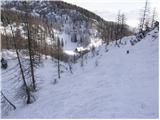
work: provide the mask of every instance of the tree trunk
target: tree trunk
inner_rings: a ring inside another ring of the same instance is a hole
[[[4,95],[2,91],[1,92],[1,93],[4,98],[14,109],[15,111],[16,107],[5,95]]]
[[[16,41],[14,36],[12,26],[10,26],[12,32],[12,36],[14,45],[16,52],[18,60],[20,70],[22,78],[25,88],[27,96],[27,104],[30,104],[31,102],[30,95],[30,91],[27,85],[25,78],[24,72],[22,66],[22,64],[20,58],[19,53],[17,49]]]

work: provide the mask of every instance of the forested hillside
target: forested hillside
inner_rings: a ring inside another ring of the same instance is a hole
[[[132,34],[128,27],[125,23],[121,24],[122,23],[109,22],[104,20],[100,17],[95,14],[77,6],[69,4],[65,2],[61,1],[35,1],[27,2],[13,1],[11,2],[3,2],[2,7],[2,24],[3,28],[2,41],[2,47],[6,48],[10,48],[7,43],[10,42],[9,39],[3,41],[6,37],[11,38],[8,34],[9,31],[4,29],[8,29],[9,25],[12,25],[14,32],[19,35],[20,39],[25,39],[26,30],[25,26],[24,21],[28,22],[30,31],[36,33],[29,36],[34,36],[33,41],[37,42],[37,40],[42,41],[40,46],[44,46],[48,45],[55,46],[58,40],[60,41],[64,50],[68,49],[72,44],[72,52],[78,47],[85,47],[92,46],[94,43],[102,41],[111,41],[117,39],[117,40],[127,35]],[[48,49],[44,52],[48,53]],[[25,47],[25,42],[22,47]]]

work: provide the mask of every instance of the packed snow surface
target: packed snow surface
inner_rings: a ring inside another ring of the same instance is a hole
[[[106,52],[105,45],[96,48],[96,54],[94,57],[91,52],[84,56],[84,66],[82,67],[80,66],[81,60],[80,58],[76,64],[72,64],[73,69],[73,75],[69,71],[65,71],[61,75],[61,79],[57,80],[57,84],[53,84],[54,79],[57,78],[57,67],[53,64],[56,64],[50,59],[44,60],[43,65],[37,69],[37,75],[39,75],[40,81],[37,81],[39,90],[33,94],[36,96],[36,101],[31,104],[19,107],[15,111],[11,111],[8,116],[4,116],[4,118],[158,118],[158,51],[158,33],[155,33],[156,29],[149,33],[144,39],[137,43],[133,46],[131,46],[130,41],[131,37],[133,39],[136,37],[132,36],[123,38],[122,42],[126,41],[126,45],[121,45],[120,48],[113,45],[116,43],[111,43],[108,47],[108,52]],[[130,52],[127,55],[127,49]],[[5,82],[2,81],[2,87]],[[157,38],[153,37],[154,34]]]

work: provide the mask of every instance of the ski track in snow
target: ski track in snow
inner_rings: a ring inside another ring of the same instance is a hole
[[[33,103],[24,107],[17,108],[17,110],[10,112],[11,113],[3,118],[158,118],[158,38],[154,40],[152,39],[152,35],[157,30],[153,30],[147,37],[133,46],[130,45],[129,41],[131,37],[124,38],[128,44],[124,46],[119,47],[113,47],[113,43],[108,47],[109,51],[105,52],[104,46],[99,46],[100,55],[93,57],[89,52],[87,63],[84,60],[84,66],[80,68],[80,61],[73,66],[73,75],[68,70],[61,75],[62,79],[58,79],[58,83],[54,85],[53,82],[57,75],[57,71],[56,67],[53,62],[49,59],[44,61],[43,65],[37,71],[38,76],[41,80],[38,85],[39,85],[39,90],[35,93],[37,100]],[[95,61],[98,61],[98,66],[95,66]],[[125,54],[127,50],[129,50],[129,54]]]

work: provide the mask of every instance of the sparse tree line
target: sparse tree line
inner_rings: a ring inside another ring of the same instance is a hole
[[[133,34],[132,31],[129,30],[129,26],[126,23],[127,18],[126,18],[125,14],[120,12],[121,11],[118,11],[117,18],[116,17],[116,22],[114,22],[106,23],[106,25],[102,25],[104,28],[103,27],[101,37],[108,46],[109,42],[114,41],[115,41],[115,46],[120,46],[118,45],[123,43],[122,42],[121,40],[124,36],[128,36],[132,34]],[[119,39],[119,43],[118,42]]]
[[[145,5],[141,14],[142,14],[140,18],[139,29],[139,33],[145,34],[143,33],[148,32],[151,30],[156,27],[159,27],[159,22],[157,21],[158,15],[156,11],[156,7],[155,9],[154,7],[152,11],[149,6],[149,2],[150,1],[146,0]]]
[[[128,30],[129,29],[126,23],[127,18],[126,18],[125,14],[120,12],[120,10],[119,10],[117,15],[116,24],[112,22],[110,23],[105,24],[107,25],[102,24],[101,26],[103,26],[103,29],[101,29],[101,36],[104,41],[106,44],[106,48],[110,41],[111,41],[115,40],[115,46],[121,46],[119,45],[124,43],[122,43],[122,39],[125,35],[126,36],[133,34],[134,33]],[[159,21],[158,23],[157,18],[158,17],[155,7],[152,11],[149,9],[148,0],[146,0],[144,9],[143,10],[140,19],[139,28],[139,32],[135,34],[137,39],[139,40],[145,37],[146,34],[150,31],[156,27],[159,29]],[[118,42],[119,39],[119,44]]]

